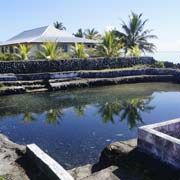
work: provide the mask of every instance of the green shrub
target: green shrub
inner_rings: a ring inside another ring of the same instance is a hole
[[[162,61],[156,61],[154,65],[154,67],[159,68],[165,68],[164,62]]]
[[[5,53],[0,53],[0,61],[4,61],[17,60],[17,58],[13,55],[15,54]]]
[[[0,176],[0,180],[7,180],[5,178],[1,177]]]

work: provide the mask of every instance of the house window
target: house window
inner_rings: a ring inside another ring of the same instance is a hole
[[[14,49],[11,45],[10,48],[10,53],[14,53]]]
[[[64,52],[68,52],[68,46],[66,45],[62,45],[62,48]]]

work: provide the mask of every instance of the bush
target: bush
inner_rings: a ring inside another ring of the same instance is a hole
[[[0,61],[4,61],[17,60],[17,58],[13,55],[15,54],[5,53],[0,53]]]
[[[165,68],[165,65],[163,61],[156,61],[154,65],[155,68]]]
[[[0,180],[7,180],[3,177],[0,177]]]

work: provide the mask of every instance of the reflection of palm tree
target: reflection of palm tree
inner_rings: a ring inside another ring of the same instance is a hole
[[[114,102],[110,103],[106,102],[104,105],[100,106],[100,108],[98,112],[99,113],[100,113],[103,119],[103,122],[106,123],[109,121],[111,121],[113,124],[114,122],[113,116],[115,115],[119,115],[119,113],[121,110],[121,104],[118,102]]]
[[[79,105],[74,107],[74,111],[76,112],[78,117],[80,117],[84,116],[85,112],[86,106],[82,105]]]
[[[141,112],[146,112],[150,111],[155,108],[153,107],[148,105],[152,99],[152,98],[141,99],[139,98],[134,98],[134,99],[123,101],[108,103],[103,104],[105,105],[100,106],[100,108],[98,112],[100,113],[105,123],[110,122],[108,121],[114,122],[113,116],[115,115],[120,116],[120,120],[122,121],[126,119],[127,119],[128,124],[130,129],[131,129],[136,126],[138,122],[143,123],[143,120],[141,116]]]
[[[141,116],[141,112],[145,112],[149,111],[153,109],[153,107],[149,106],[148,105],[152,98],[142,99],[138,98],[134,98],[136,99],[133,99],[125,101],[122,102],[122,113],[120,119],[121,117],[121,121],[124,121],[122,120],[127,119],[127,121],[129,125],[130,129],[131,129],[137,125],[137,122],[143,123],[143,120]]]
[[[19,121],[24,122],[33,122],[38,120],[34,117],[35,114],[31,112],[27,112],[23,114],[23,118]]]
[[[49,124],[56,124],[54,123],[58,124],[60,119],[62,119],[63,114],[61,110],[57,109],[49,109],[51,110],[47,111],[46,116],[46,122]]]

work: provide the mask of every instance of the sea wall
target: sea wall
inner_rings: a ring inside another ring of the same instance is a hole
[[[155,63],[155,61],[153,57],[120,57],[116,58],[98,58],[78,59],[58,60],[50,60],[52,61],[44,60],[38,60],[18,61],[0,61],[0,74],[7,73],[21,74],[32,73],[54,72],[72,71],[83,70],[97,70],[115,68],[120,68],[131,67],[135,65],[142,64],[147,64],[151,65]]]

